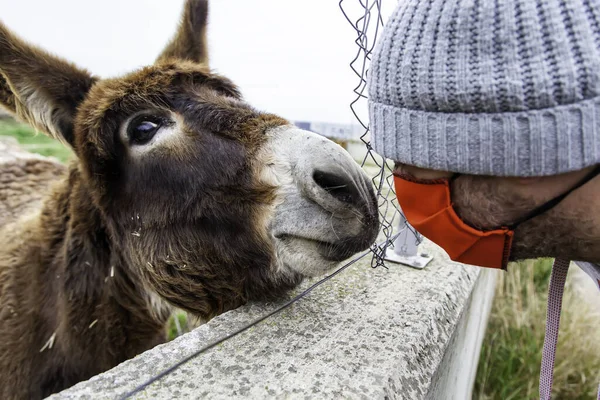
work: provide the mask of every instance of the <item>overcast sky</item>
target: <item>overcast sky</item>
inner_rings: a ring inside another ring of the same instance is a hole
[[[234,81],[241,89],[247,100],[257,108],[276,113],[293,120],[350,123],[356,122],[347,105],[355,98],[352,91],[359,81],[348,65],[357,52],[356,34],[341,12],[337,0],[212,0],[208,28],[211,62],[211,67]],[[184,0],[99,0],[94,2],[81,0],[0,0],[0,19],[17,34],[104,77],[119,75],[152,62],[175,30]],[[356,20],[360,15],[359,0],[344,0],[344,5]],[[397,0],[383,0],[383,15],[386,19]]]

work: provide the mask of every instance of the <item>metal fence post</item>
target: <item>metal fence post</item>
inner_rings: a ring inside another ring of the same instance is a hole
[[[419,245],[422,240],[422,236],[410,226],[404,215],[400,210],[399,215],[400,219],[398,225],[398,234],[392,245],[386,249],[385,260],[419,269],[424,269],[433,258],[427,254],[423,253],[419,253],[418,249]]]

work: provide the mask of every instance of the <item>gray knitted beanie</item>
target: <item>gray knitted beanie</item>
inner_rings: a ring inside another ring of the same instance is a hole
[[[600,162],[600,0],[401,0],[389,20],[376,47],[369,73],[369,112],[373,147],[382,156],[407,164],[445,171],[502,176],[542,176],[577,170]]]

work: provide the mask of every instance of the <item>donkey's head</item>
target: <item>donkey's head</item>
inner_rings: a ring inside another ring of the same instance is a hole
[[[322,273],[357,252],[366,249],[374,241],[378,228],[375,196],[366,176],[344,149],[316,134],[299,130],[280,117],[255,110],[245,102],[234,84],[208,68],[206,38],[207,0],[189,0],[186,5],[179,31],[154,64],[118,79],[101,80],[76,67],[27,44],[0,25],[0,103],[23,120],[70,146],[76,155],[81,178],[102,218],[121,260],[142,276],[147,287],[178,306],[202,313],[213,313],[243,299],[269,294],[275,281],[288,288],[301,277]]]

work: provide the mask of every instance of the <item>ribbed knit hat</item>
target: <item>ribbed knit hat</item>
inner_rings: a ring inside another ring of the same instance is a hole
[[[373,148],[383,156],[407,164],[445,171],[502,176],[544,176],[576,170],[600,163],[600,0],[400,0],[377,45],[369,73],[369,113]]]

